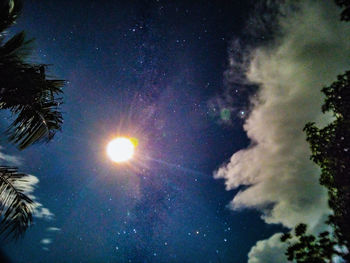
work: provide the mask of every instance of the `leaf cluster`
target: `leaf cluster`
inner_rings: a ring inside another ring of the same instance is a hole
[[[328,231],[320,233],[317,237],[313,235],[307,233],[307,224],[300,224],[296,226],[294,235],[290,232],[285,234],[281,236],[281,241],[286,243],[289,245],[286,254],[288,260],[291,261],[295,260],[298,263],[327,263],[331,262],[335,255],[342,256],[342,253],[336,249],[337,242],[335,240]]]
[[[4,238],[11,237],[17,239],[24,234],[25,230],[29,227],[32,221],[32,215],[34,208],[34,203],[25,193],[25,186],[28,181],[28,174],[18,173],[16,168],[8,167],[0,167],[0,215],[2,218],[0,222],[0,233]]]
[[[8,140],[18,145],[19,149],[24,149],[34,143],[44,141],[50,141],[54,136],[57,130],[61,130],[62,120],[62,115],[59,109],[60,104],[62,104],[62,98],[58,96],[62,93],[62,89],[65,81],[53,79],[47,79],[46,72],[47,65],[39,64],[28,64],[24,60],[30,49],[29,45],[32,41],[26,41],[24,32],[20,32],[14,36],[0,47],[0,109],[6,109],[11,111],[13,115],[17,116],[16,118],[7,130]]]
[[[332,112],[335,118],[333,122],[321,129],[316,127],[315,123],[307,123],[304,128],[312,153],[311,158],[321,169],[320,184],[327,188],[329,199],[328,198],[329,205],[333,212],[329,217],[326,223],[332,227],[332,235],[327,231],[322,233],[317,237],[306,234],[307,226],[304,224],[299,224],[295,229],[295,237],[292,232],[284,234],[280,240],[289,244],[286,254],[289,260],[295,260],[298,262],[332,262],[333,256],[341,256],[346,262],[350,262],[350,174],[349,170],[350,160],[350,70],[343,75],[339,75],[334,83],[329,86],[322,89],[326,97],[325,101],[322,107],[322,112]],[[335,0],[335,3],[342,8],[341,21],[350,21],[350,0]],[[344,252],[339,252],[340,247]]]
[[[325,101],[322,107],[323,113],[328,112],[332,112],[334,116],[335,120],[325,127],[320,129],[313,123],[307,123],[304,129],[311,149],[311,158],[321,169],[320,184],[327,188],[329,197],[329,205],[333,212],[326,223],[333,227],[332,235],[327,231],[322,233],[317,236],[306,234],[308,227],[304,224],[299,224],[295,229],[295,236],[291,232],[285,234],[281,237],[281,241],[289,244],[286,254],[289,260],[295,260],[298,262],[332,262],[333,256],[340,256],[348,262],[350,262],[349,254],[350,234],[350,174],[349,170],[350,158],[350,71],[346,71],[345,74],[338,76],[337,80],[329,86],[322,89],[326,97]],[[346,248],[344,253],[335,248]]]
[[[4,32],[7,29],[12,25],[13,25],[18,17],[21,13],[22,9],[22,1],[18,0],[0,0],[0,33]]]
[[[350,140],[349,136],[350,132],[350,71],[347,71],[345,74],[338,76],[338,80],[328,87],[323,88],[323,92],[326,96],[325,102],[322,108],[323,112],[331,111],[335,115],[335,120],[327,126],[321,129],[317,128],[314,123],[309,123],[304,127],[307,135],[307,140],[310,145],[312,153],[311,158],[314,162],[320,166],[321,170],[320,183],[328,189],[329,199],[329,205],[333,212],[329,219],[329,223],[334,226],[337,236],[342,244],[349,248],[350,242],[350,170]]]

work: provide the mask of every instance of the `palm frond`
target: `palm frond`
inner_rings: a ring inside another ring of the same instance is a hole
[[[59,102],[50,99],[48,100],[44,100],[38,103],[32,104],[34,105],[17,106],[12,109],[13,113],[18,113],[17,117],[8,129],[7,132],[9,141],[13,142],[18,145],[19,149],[23,149],[34,143],[42,141],[50,141],[54,136],[56,131],[60,129],[63,122],[61,113],[57,109]]]
[[[10,110],[15,117],[14,121],[6,131],[9,141],[15,143],[19,149],[23,149],[35,143],[44,141],[48,142],[52,139],[57,131],[61,129],[62,121],[62,115],[58,107],[62,104],[61,92],[64,85],[64,81],[49,78],[46,74],[47,65],[41,64],[29,64],[25,60],[32,50],[30,44],[33,40],[26,40],[24,32],[20,32],[2,44],[4,38],[1,34],[4,30],[13,24],[20,13],[22,8],[22,2],[19,0],[0,0],[0,108]]]
[[[7,130],[8,140],[18,145],[18,149],[23,149],[34,143],[44,141],[50,141],[61,127],[62,123],[62,115],[58,108],[62,103],[62,98],[58,95],[62,93],[62,90],[65,81],[53,79],[49,79],[45,73],[47,65],[42,64],[34,65],[28,64],[23,62],[23,56],[26,55],[26,47],[30,41],[25,41],[24,32],[18,34],[11,39],[4,45],[0,47],[0,109],[8,109],[17,117]]]
[[[1,63],[14,63],[21,64],[23,59],[31,53],[32,48],[30,44],[34,41],[33,39],[27,40],[26,39],[25,33],[26,32],[22,31],[21,32],[16,34],[8,40],[1,46],[0,47],[0,55]]]
[[[22,173],[18,173],[17,168],[1,166],[0,169],[0,214],[1,218],[0,225],[0,235],[6,238],[13,238],[17,239],[24,234],[27,229],[31,224],[32,220],[32,216],[34,209],[34,203],[25,193],[25,185],[27,182],[27,175]]]
[[[7,29],[9,27],[13,24],[20,14],[22,10],[22,1],[20,0],[0,0],[0,33]]]

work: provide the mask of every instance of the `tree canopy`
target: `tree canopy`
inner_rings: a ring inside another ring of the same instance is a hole
[[[290,245],[286,253],[290,261],[296,259],[298,262],[330,262],[333,256],[341,256],[348,262],[350,262],[349,254],[350,234],[350,174],[349,170],[350,160],[350,84],[350,71],[338,76],[337,81],[322,90],[326,97],[325,101],[322,107],[323,113],[328,112],[332,112],[335,120],[325,127],[320,129],[313,123],[307,123],[304,129],[312,152],[311,158],[321,169],[320,184],[326,187],[328,191],[329,201],[329,207],[333,210],[327,222],[333,229],[333,234],[331,235],[327,232],[322,232],[318,238],[312,235],[306,235],[306,225],[302,224],[298,225],[295,230],[295,236],[298,240],[294,243],[288,241]],[[282,237],[281,241],[293,240],[292,235],[289,233]],[[346,248],[342,254],[334,248]]]
[[[282,242],[287,242],[289,245],[286,254],[289,261],[295,260],[299,263],[327,263],[331,262],[335,255],[342,256],[342,254],[336,248],[337,243],[328,231],[325,231],[319,234],[318,237],[306,233],[307,229],[307,224],[299,224],[295,229],[295,236],[294,243],[291,242],[292,237],[292,233],[287,233],[282,236],[281,239]]]
[[[320,184],[327,188],[329,197],[328,202],[332,212],[326,223],[332,228],[332,234],[327,231],[322,233],[317,237],[306,234],[307,226],[304,224],[299,224],[295,229],[295,237],[292,232],[284,234],[280,240],[289,244],[286,254],[289,260],[295,260],[298,262],[331,262],[335,256],[341,256],[346,262],[350,262],[350,170],[350,137],[350,71],[347,71],[343,74],[338,76],[336,81],[329,86],[321,89],[326,98],[322,107],[322,112],[332,112],[334,119],[329,125],[321,129],[316,126],[315,123],[307,123],[304,129],[312,154],[310,158],[321,168]],[[341,15],[341,21],[350,21],[350,0],[335,0],[335,3],[342,8]]]
[[[329,223],[334,227],[336,236],[339,240],[340,244],[346,246],[349,251],[350,239],[350,173],[349,169],[350,161],[350,140],[349,136],[350,132],[350,71],[347,71],[345,74],[338,76],[338,80],[328,87],[323,88],[323,92],[326,96],[325,102],[322,108],[323,112],[331,111],[335,117],[334,121],[324,128],[320,129],[312,123],[307,124],[305,128],[307,136],[307,140],[310,144],[312,152],[311,159],[321,167],[321,172],[320,183],[328,189],[329,199],[329,205],[333,212],[329,219]]]

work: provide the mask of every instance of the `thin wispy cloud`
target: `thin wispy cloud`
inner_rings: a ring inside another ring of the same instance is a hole
[[[229,64],[229,69],[224,72],[224,91],[222,94],[218,94],[207,102],[209,116],[216,118],[219,124],[234,125],[238,118],[245,119],[249,110],[248,96],[252,93],[255,88],[251,83],[247,81],[244,70],[244,68],[248,66],[249,62],[249,53],[246,51],[250,49],[244,45],[237,39],[232,42],[228,52],[229,56],[228,62]]]
[[[11,165],[18,166],[22,164],[22,158],[15,156],[6,154],[2,151],[4,151],[4,149],[1,145],[0,148],[0,161],[2,165]]]
[[[249,147],[235,153],[228,163],[219,168],[215,173],[215,178],[225,178],[227,191],[242,186],[247,186],[236,195],[228,207],[234,210],[249,208],[261,210],[263,220],[269,224],[279,224],[291,228],[302,221],[308,224],[315,233],[321,228],[329,210],[327,203],[327,193],[318,183],[320,170],[309,158],[310,152],[303,129],[307,122],[313,121],[323,125],[331,119],[320,112],[323,99],[321,88],[332,83],[338,75],[350,68],[349,58],[350,46],[348,39],[350,26],[339,21],[339,11],[332,1],[308,1],[294,1],[285,1],[277,7],[286,15],[285,9],[290,11],[287,15],[276,17],[278,34],[273,41],[255,49],[249,54],[250,62],[246,70],[246,76],[249,81],[258,85],[259,90],[251,101],[251,111],[243,126],[252,143]],[[275,234],[270,239],[257,242],[249,254],[249,263],[278,262],[288,262],[283,255],[284,249],[279,240],[279,235]],[[232,75],[236,69],[232,67]],[[293,3],[294,8],[288,8]],[[265,1],[273,4],[274,1]]]
[[[56,227],[50,227],[46,229],[48,232],[57,232],[61,231],[61,229]]]
[[[40,243],[44,245],[47,245],[52,243],[52,239],[48,238],[45,238],[41,240]]]
[[[34,215],[36,217],[41,219],[50,220],[54,219],[55,215],[47,208],[43,207],[44,206],[40,203],[38,202],[35,202]]]

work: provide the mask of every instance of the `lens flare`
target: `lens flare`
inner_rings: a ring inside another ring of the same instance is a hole
[[[120,163],[125,162],[129,160],[133,157],[135,150],[136,145],[137,147],[137,139],[134,138],[118,137],[109,142],[107,146],[107,154],[111,160],[117,163]]]

